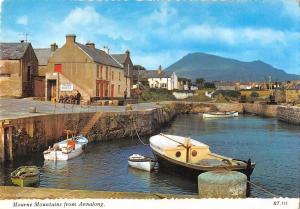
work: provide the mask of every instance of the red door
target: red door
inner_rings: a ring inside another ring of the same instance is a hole
[[[111,84],[111,98],[115,97],[114,96],[114,84]]]
[[[99,86],[100,92],[99,90],[100,95],[99,93],[100,99],[103,99],[104,93],[103,82],[100,82],[99,84],[100,88]]]

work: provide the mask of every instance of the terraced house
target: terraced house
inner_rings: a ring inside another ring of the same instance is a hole
[[[45,96],[47,100],[54,99],[52,98],[58,99],[60,95],[73,94],[79,91],[84,101],[89,101],[93,99],[115,99],[124,97],[124,92],[127,91],[127,97],[130,97],[130,77],[125,77],[124,66],[120,63],[107,52],[96,48],[94,43],[89,43],[83,44],[76,42],[76,35],[66,35],[66,43],[60,48],[55,51],[53,55],[49,58],[47,67]]]
[[[31,44],[23,41],[19,43],[0,43],[0,96],[6,96],[25,97],[34,96],[34,79],[37,74],[38,68],[38,60],[35,54]]]

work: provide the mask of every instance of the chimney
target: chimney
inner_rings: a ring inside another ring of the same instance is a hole
[[[158,74],[161,74],[162,72],[162,67],[163,66],[159,65]]]
[[[95,49],[95,43],[89,42],[85,44],[87,45],[85,46],[91,47],[89,48]]]
[[[67,34],[66,37],[66,43],[69,44],[75,43],[76,37],[76,35],[72,34]]]
[[[105,51],[108,55],[109,53],[109,48],[107,46],[103,46],[103,51]]]
[[[127,51],[125,52],[128,57],[130,56],[130,51],[129,50],[125,50]]]
[[[53,43],[49,46],[51,47],[51,52],[57,51],[56,50],[58,47],[59,46],[55,43]]]

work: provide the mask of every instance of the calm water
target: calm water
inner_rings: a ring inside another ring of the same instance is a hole
[[[179,115],[170,126],[160,131],[165,133],[188,136],[208,144],[213,152],[227,156],[242,159],[246,159],[250,158],[257,164],[252,176],[251,181],[278,195],[288,197],[299,197],[300,191],[300,127],[283,123],[273,119],[265,119],[253,116],[241,116],[235,119],[208,119],[204,120],[198,115]],[[116,140],[111,142],[91,143],[83,155],[71,161],[54,163],[52,162],[44,162],[42,154],[30,156],[26,159],[3,166],[0,170],[0,185],[11,185],[9,178],[10,172],[21,165],[38,165],[41,169],[41,180],[40,187],[117,191],[134,191],[167,193],[188,194],[197,194],[197,186],[196,182],[158,171],[149,173],[129,168],[127,164],[127,160],[128,156],[134,153],[138,153],[152,156],[150,148],[141,144],[136,137],[124,140]],[[254,187],[251,192],[252,197],[271,197],[270,195]],[[143,138],[143,141],[148,143],[148,138]]]

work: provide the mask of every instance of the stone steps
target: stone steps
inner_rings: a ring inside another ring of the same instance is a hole
[[[83,128],[80,132],[81,135],[86,136],[95,124],[100,118],[102,115],[102,114],[98,112],[97,111],[89,121]]]

